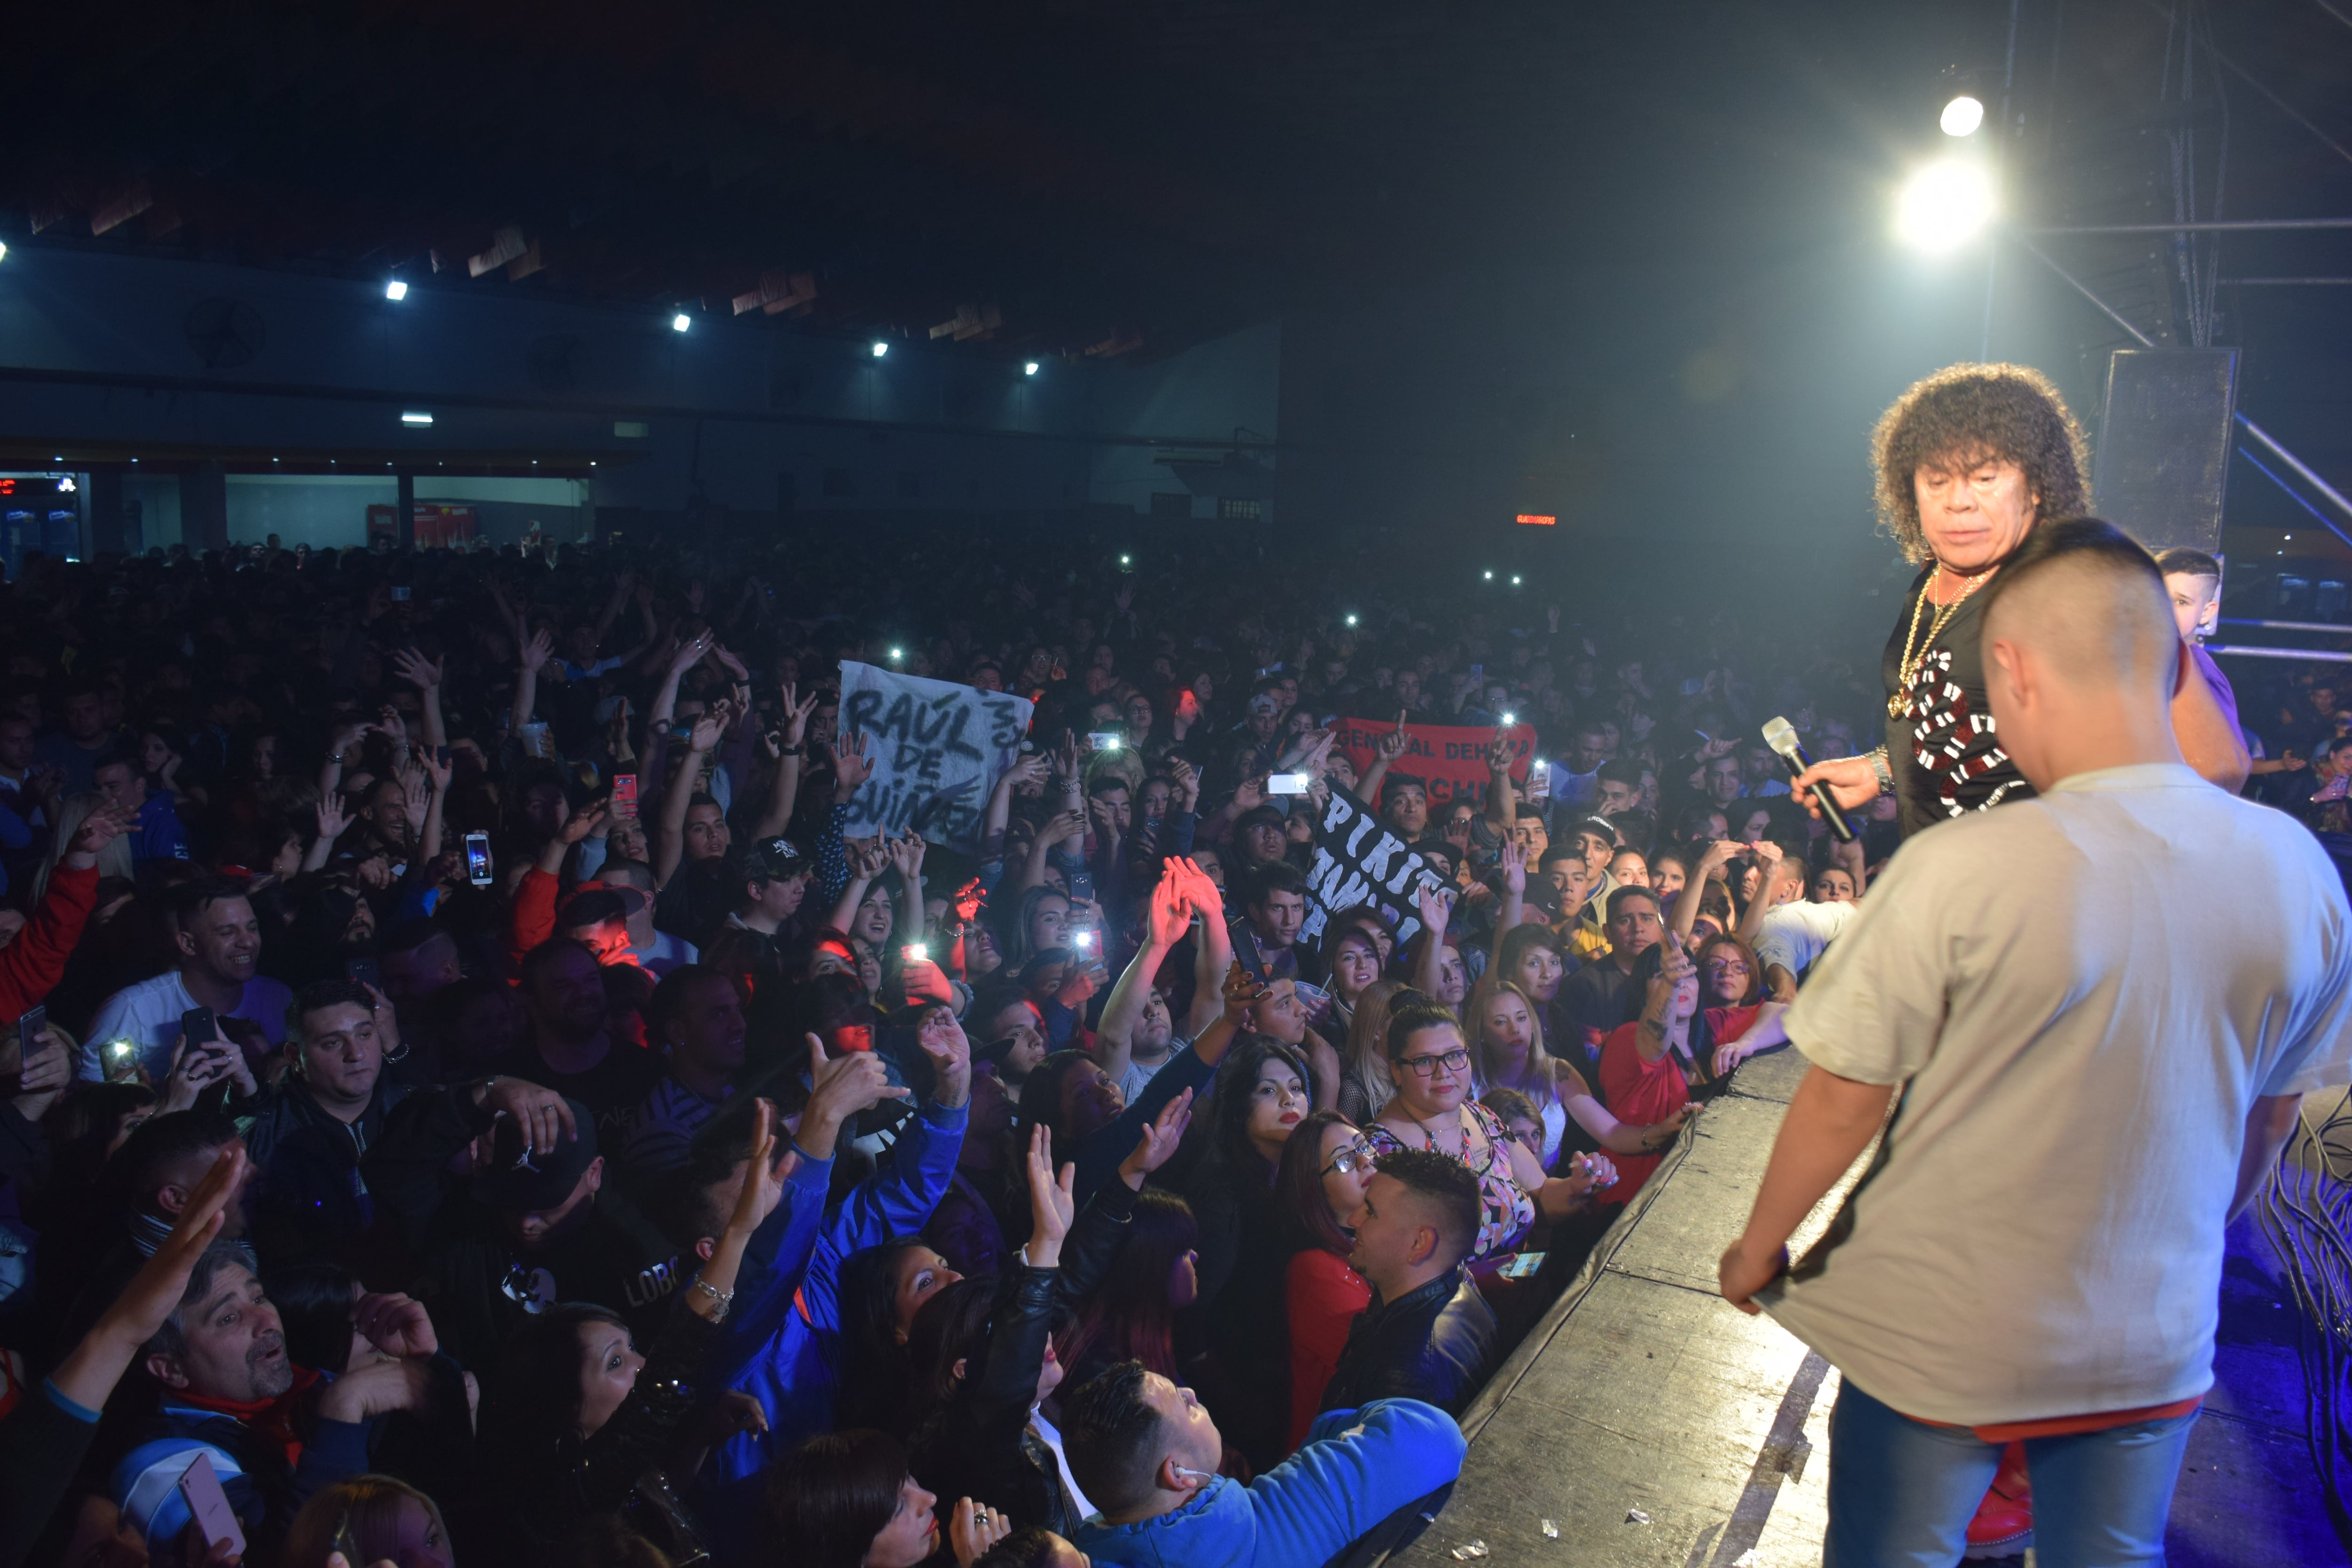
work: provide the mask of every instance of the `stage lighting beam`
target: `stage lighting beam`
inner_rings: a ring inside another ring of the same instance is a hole
[[[1976,132],[1983,122],[1985,112],[1983,103],[1974,96],[1964,93],[1952,98],[1944,107],[1939,117],[1939,127],[1946,135],[1957,138],[1965,138]]]
[[[1895,215],[1895,236],[1910,247],[1931,254],[1952,251],[1978,237],[1991,223],[1997,209],[1996,193],[1989,171],[1971,160],[1955,157],[1927,165],[1914,174],[1898,194]]]

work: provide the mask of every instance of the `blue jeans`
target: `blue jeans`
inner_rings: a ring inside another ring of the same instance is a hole
[[[1832,1415],[1828,1523],[1823,1568],[1948,1568],[1961,1559],[1967,1526],[1992,1481],[2001,1449],[1962,1428],[1933,1426],[1908,1419],[1845,1382]],[[2188,1436],[2199,1413],[2073,1436],[2030,1439],[2025,1446],[2032,1489],[2033,1542],[2041,1568],[2108,1568],[2112,1565],[2163,1563],[2165,1527]]]

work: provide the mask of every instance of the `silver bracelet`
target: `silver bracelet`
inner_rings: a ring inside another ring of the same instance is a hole
[[[1865,755],[1872,768],[1882,794],[1891,795],[1895,788],[1895,782],[1891,772],[1887,749],[1882,745]]]
[[[711,1315],[711,1321],[723,1322],[729,1314],[734,1296],[732,1291],[721,1292],[698,1276],[690,1283],[689,1289],[701,1292],[709,1298],[715,1309]]]

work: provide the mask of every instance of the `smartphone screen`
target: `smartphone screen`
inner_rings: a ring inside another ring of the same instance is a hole
[[[615,774],[613,780],[612,801],[615,816],[627,818],[635,816],[637,805],[637,775],[632,773]]]
[[[1122,736],[1117,731],[1091,731],[1087,736],[1088,744],[1092,750],[1098,752],[1118,751],[1122,743]]]
[[[137,1045],[130,1039],[122,1038],[109,1042],[103,1050],[103,1070],[106,1080],[111,1082],[137,1082],[139,1078],[140,1056]]]
[[[195,1459],[181,1478],[178,1487],[207,1543],[215,1546],[226,1539],[232,1553],[242,1554],[247,1544],[236,1516],[226,1498],[208,1453],[200,1449]]]
[[[380,962],[373,957],[361,956],[346,959],[344,965],[345,977],[354,983],[381,987]]]
[[[27,1008],[19,1017],[13,1042],[0,1040],[0,1076],[21,1072],[25,1062],[34,1057],[41,1047],[40,1035],[47,1021],[45,1005]]]
[[[1309,774],[1302,773],[1271,774],[1265,789],[1268,795],[1290,796],[1306,795],[1311,786]]]
[[[467,834],[465,842],[469,880],[475,887],[488,887],[493,880],[491,854],[488,835],[483,831]]]

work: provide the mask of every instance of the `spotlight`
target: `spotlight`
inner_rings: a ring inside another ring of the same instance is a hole
[[[1033,376],[1039,373],[1040,365],[1038,362],[1032,361],[1024,363],[1024,375]]]
[[[1520,585],[1522,580],[1520,574],[1513,574],[1510,580],[1513,586]]]
[[[7,253],[7,248],[5,243],[0,243],[0,259],[5,259]]]
[[[1492,581],[1495,574],[1492,570],[1487,570],[1483,573],[1483,580]]]
[[[1985,111],[1982,102],[1971,95],[1960,94],[1946,104],[1941,112],[1938,123],[1944,133],[1956,138],[1963,138],[1973,134],[1982,124]]]
[[[671,324],[674,331],[679,332],[688,331],[692,323],[691,319],[687,313],[679,312],[674,315]]]
[[[1131,566],[1132,563],[1132,558],[1130,554],[1123,553],[1118,560],[1122,568]]]
[[[58,483],[58,489],[62,493],[74,493],[78,489],[71,474],[59,477]]]
[[[887,354],[889,345],[886,342],[877,341],[871,344],[872,356],[877,359],[883,357]]]
[[[384,288],[384,296],[388,300],[395,302],[404,300],[408,291],[408,286],[405,281],[394,279],[387,282]]]
[[[1345,625],[1351,627],[1357,626],[1360,618],[1356,613],[1350,612],[1345,616]]]
[[[902,662],[904,658],[904,651],[902,647],[893,646],[888,651],[888,658],[894,663]]]
[[[1914,174],[1898,195],[1894,223],[1897,237],[1915,248],[1932,253],[1951,250],[1979,235],[1994,216],[1996,199],[1992,182],[1985,170],[1973,163],[1954,159],[1929,165]]]
[[[435,422],[434,416],[429,412],[412,411],[401,413],[400,421],[404,426],[420,427],[432,426]]]

